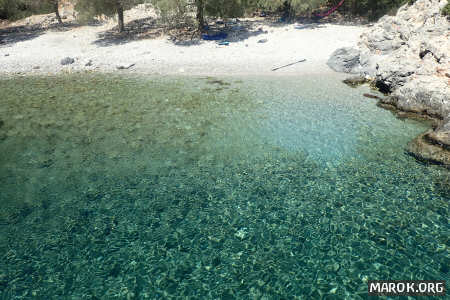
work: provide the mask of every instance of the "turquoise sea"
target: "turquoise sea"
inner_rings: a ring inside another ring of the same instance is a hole
[[[77,74],[51,77],[21,77],[0,79],[0,299],[367,299],[367,280],[447,280],[448,286],[450,261],[449,222],[450,172],[438,166],[424,165],[405,153],[407,143],[431,126],[423,122],[397,119],[392,113],[377,107],[375,101],[361,96],[370,91],[368,87],[350,88],[341,83],[342,75],[258,77],[165,77]]]

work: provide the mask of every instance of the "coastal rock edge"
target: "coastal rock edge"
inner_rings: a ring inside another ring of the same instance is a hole
[[[417,0],[414,4],[402,6],[395,16],[385,16],[361,35],[357,46],[353,48],[342,48],[335,51],[331,56],[327,64],[335,71],[356,74],[362,77],[373,80],[380,91],[390,94],[387,98],[381,101],[394,106],[399,110],[429,115],[439,120],[441,124],[433,130],[418,137],[408,145],[408,150],[417,157],[428,161],[441,163],[450,167],[450,23],[448,18],[441,15],[441,11],[447,4],[449,0]]]

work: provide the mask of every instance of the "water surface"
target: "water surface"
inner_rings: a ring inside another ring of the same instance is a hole
[[[449,252],[448,201],[450,197],[449,172],[438,167],[420,164],[404,152],[407,142],[429,127],[416,121],[396,119],[390,112],[378,108],[373,100],[361,97],[369,88],[350,89],[340,82],[341,76],[231,78],[127,77],[85,74],[54,77],[31,77],[0,80],[0,298],[135,299],[177,297],[199,299],[366,299],[367,280],[406,279],[449,280]]]

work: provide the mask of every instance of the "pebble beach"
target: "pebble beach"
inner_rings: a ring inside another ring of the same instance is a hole
[[[228,45],[219,45],[217,41],[208,41],[197,38],[180,42],[163,33],[148,38],[133,40],[109,40],[104,37],[113,31],[116,24],[114,19],[105,20],[94,26],[68,26],[61,29],[55,28],[43,31],[31,38],[16,42],[8,42],[8,35],[0,46],[0,74],[6,75],[23,74],[56,74],[62,72],[96,71],[109,73],[117,71],[156,75],[242,75],[313,74],[332,72],[325,63],[333,51],[339,48],[354,45],[366,26],[348,26],[329,24],[287,24],[270,22],[261,17],[234,21],[227,38]],[[157,16],[152,12],[136,8],[127,12],[125,20],[128,24],[142,20],[145,28],[145,22],[151,22]],[[301,60],[306,61],[273,71],[271,70]],[[60,64],[64,58],[72,58],[74,63]],[[50,19],[51,15],[40,17]],[[15,24],[10,24],[9,28],[14,28]],[[27,20],[29,25],[34,20]]]

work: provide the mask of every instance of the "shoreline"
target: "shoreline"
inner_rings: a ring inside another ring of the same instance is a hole
[[[134,73],[145,75],[180,75],[215,76],[268,75],[273,76],[336,73],[325,64],[331,54],[338,48],[354,45],[366,27],[328,24],[321,24],[303,29],[295,29],[296,24],[280,25],[243,20],[236,26],[246,27],[240,31],[229,33],[229,46],[220,46],[214,41],[207,41],[195,39],[182,44],[177,44],[166,35],[154,38],[128,41],[126,35],[123,40],[111,39],[108,43],[100,38],[112,30],[114,24],[110,22],[99,26],[85,26],[69,28],[65,31],[48,30],[38,36],[4,45],[0,44],[0,76],[15,75],[50,75],[61,74],[65,72]],[[305,58],[307,60],[275,71],[271,69],[295,62]],[[62,66],[61,61],[70,57],[71,63]]]

